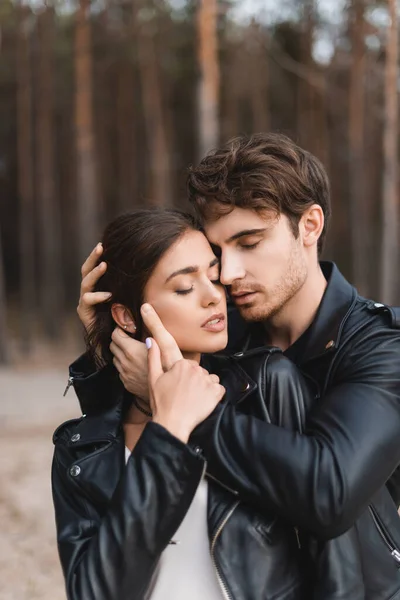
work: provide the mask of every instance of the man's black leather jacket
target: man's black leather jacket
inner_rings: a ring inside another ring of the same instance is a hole
[[[307,396],[304,434],[286,430],[286,420],[274,421],[289,397],[291,409],[302,404],[298,392],[280,394],[280,403],[271,402],[266,412],[251,400],[255,386],[267,405],[274,386],[264,384],[264,376],[268,369],[254,371],[260,351],[251,349],[251,338],[247,337],[244,348],[234,358],[238,367],[230,372],[239,378],[245,373],[248,398],[239,398],[233,385],[234,402],[226,402],[203,427],[196,431],[193,440],[199,440],[209,474],[227,487],[226,493],[236,495],[241,501],[240,508],[247,506],[245,531],[252,532],[251,522],[254,515],[272,524],[265,539],[271,544],[268,559],[246,547],[240,553],[226,526],[218,541],[226,541],[226,559],[221,561],[224,581],[232,598],[313,598],[317,600],[400,600],[400,530],[395,504],[385,485],[400,462],[400,333],[391,327],[388,309],[358,296],[331,263],[323,266],[328,286],[316,318],[303,337],[300,355],[295,359],[314,392],[311,400]],[[278,595],[269,585],[286,579],[285,563],[293,569],[295,545],[289,545],[291,526],[299,530],[303,558],[309,556],[314,568],[303,570],[302,579],[312,582],[312,592],[295,591],[293,596]],[[110,388],[101,383],[104,373],[76,380],[75,384],[84,412],[92,413],[110,397]],[[278,570],[272,580],[257,581],[271,565]],[[289,550],[285,552],[274,545],[280,537]],[[237,506],[227,524],[240,513]],[[276,413],[270,424],[266,413]],[[243,563],[250,565],[248,570],[240,568]],[[275,521],[270,514],[281,517]]]

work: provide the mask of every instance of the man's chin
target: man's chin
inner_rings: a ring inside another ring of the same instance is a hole
[[[241,316],[245,321],[252,322],[260,322],[265,320],[269,316],[265,316],[265,308],[249,303],[244,305],[238,306],[236,307],[239,312]]]

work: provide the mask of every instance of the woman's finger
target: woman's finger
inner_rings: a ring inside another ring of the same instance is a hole
[[[103,251],[103,247],[101,243],[98,243],[92,251],[81,267],[82,278],[86,277],[89,272],[93,270],[97,263],[99,258]]]
[[[174,338],[165,328],[161,320],[152,306],[146,303],[141,308],[142,317],[145,325],[150,332],[152,336],[156,341],[160,350],[163,364],[165,369],[168,370],[177,362],[183,358],[180,350]]]
[[[210,374],[210,378],[213,383],[219,383],[220,379],[219,378],[216,374]]]

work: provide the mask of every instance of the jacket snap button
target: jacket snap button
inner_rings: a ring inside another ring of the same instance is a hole
[[[326,349],[330,349],[334,347],[335,345],[335,344],[334,340],[329,341],[326,345]]]
[[[70,475],[74,477],[78,476],[80,474],[81,470],[81,468],[77,465],[75,465],[71,467],[70,471]]]
[[[81,436],[80,435],[79,433],[75,434],[71,437],[71,442],[75,442],[79,441]]]
[[[201,454],[202,450],[200,446],[196,446],[194,449],[194,452],[197,454]]]
[[[245,354],[242,352],[238,352],[233,355],[236,357],[241,357]]]
[[[374,303],[374,307],[376,308],[380,308],[384,307],[384,304],[378,303]]]
[[[246,382],[248,383],[243,384],[242,389],[243,392],[247,391],[250,387],[250,383]]]

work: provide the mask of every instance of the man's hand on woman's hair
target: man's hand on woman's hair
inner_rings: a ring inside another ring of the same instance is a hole
[[[94,292],[95,285],[102,275],[106,272],[107,266],[105,262],[97,263],[103,251],[102,243],[98,243],[82,266],[81,271],[82,278],[81,285],[79,302],[77,308],[77,312],[80,319],[86,330],[90,327],[94,320],[95,316],[94,306],[110,299],[111,295],[109,292]]]

